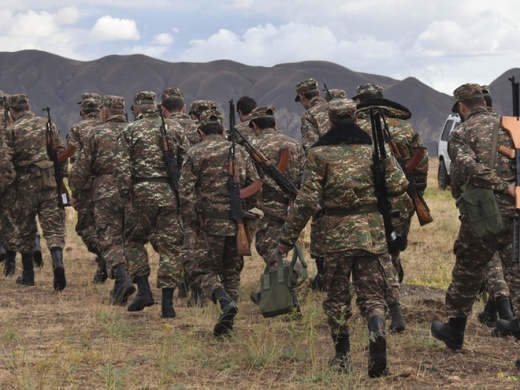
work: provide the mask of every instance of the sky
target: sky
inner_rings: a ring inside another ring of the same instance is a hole
[[[479,0],[391,0],[212,0],[137,0],[0,0],[0,50],[11,52],[29,49],[42,50],[72,59],[90,61],[109,55],[142,54],[169,62],[207,62],[220,59],[227,59],[249,65],[272,67],[277,64],[314,60],[331,61],[356,72],[372,73],[401,80],[407,77],[414,77],[437,90],[451,95],[456,87],[467,82],[488,84],[510,68],[520,67],[520,33],[517,0],[498,0],[494,2]],[[346,87],[348,93],[353,93],[356,86]]]

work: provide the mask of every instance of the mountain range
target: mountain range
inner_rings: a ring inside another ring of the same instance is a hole
[[[318,80],[320,90],[325,83],[329,89],[338,88],[346,90],[348,96],[353,96],[358,85],[375,82],[384,88],[384,96],[409,108],[412,113],[411,123],[420,134],[429,151],[430,156],[436,156],[438,138],[443,124],[453,105],[453,97],[435,90],[413,77],[397,80],[386,76],[357,72],[331,62],[315,61],[281,64],[270,67],[250,66],[227,60],[221,60],[204,63],[171,63],[142,55],[110,56],[91,61],[76,61],[42,51],[27,50],[16,52],[0,52],[0,89],[9,94],[18,93],[27,93],[34,112],[42,116],[41,108],[50,107],[52,118],[65,138],[72,125],[80,120],[78,102],[83,92],[96,92],[102,95],[110,94],[124,96],[128,112],[135,92],[150,90],[156,92],[159,98],[162,91],[169,87],[179,87],[184,91],[187,108],[193,100],[206,99],[216,101],[220,109],[229,114],[228,103],[232,98],[235,102],[243,95],[251,96],[261,105],[274,104],[279,131],[300,140],[300,119],[305,109],[298,103],[294,102],[295,86],[299,81],[312,77]],[[520,80],[520,67],[505,72],[490,83],[495,109],[500,113],[512,115],[511,83],[507,79],[513,76]]]

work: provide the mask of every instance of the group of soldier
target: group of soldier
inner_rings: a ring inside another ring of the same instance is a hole
[[[243,222],[249,227],[247,246],[254,241],[256,250],[270,269],[277,269],[277,257],[290,251],[311,218],[311,255],[315,260],[317,272],[310,287],[327,292],[323,304],[335,351],[329,366],[344,372],[350,369],[350,340],[348,322],[353,294],[370,332],[368,375],[375,378],[387,374],[385,320],[388,309],[391,318],[390,331],[401,332],[406,329],[399,301],[399,286],[404,274],[399,253],[405,249],[412,217],[418,205],[411,194],[421,197],[426,187],[428,155],[419,135],[407,121],[412,115],[406,107],[383,97],[383,88],[374,84],[360,85],[351,100],[343,90],[327,90],[323,99],[317,80],[310,78],[297,83],[295,100],[306,109],[301,121],[302,144],[278,130],[274,106],[257,106],[256,100],[244,95],[235,104],[241,122],[227,131],[224,127],[224,115],[215,102],[203,100],[193,101],[188,114],[182,90],[173,87],[163,91],[159,105],[154,91],[136,92],[132,104],[135,120],[128,123],[124,97],[84,92],[79,103],[82,120],[71,128],[66,149],[51,119],[36,117],[25,94],[15,94],[3,99],[10,123],[5,123],[0,140],[1,220],[6,276],[13,275],[16,251],[22,254],[22,273],[15,282],[34,287],[34,242],[38,240],[36,216],[51,254],[55,289],[60,292],[67,285],[62,253],[64,245],[64,210],[56,199],[57,170],[66,169],[68,157],[72,164],[68,174],[71,198],[63,200],[77,210],[76,230],[90,252],[96,255],[97,269],[92,282],[103,283],[109,278],[115,280],[110,295],[111,304],[126,306],[128,311],[140,311],[155,304],[149,280],[151,270],[146,246],[148,242],[159,255],[156,283],[161,292],[161,317],[174,319],[174,290],[191,295],[197,305],[207,298],[220,305],[221,312],[212,332],[219,338],[231,333],[237,312],[244,251],[239,238]],[[432,334],[453,349],[461,349],[466,319],[484,276],[485,266],[496,251],[504,259],[508,239],[484,242],[473,239],[462,221],[461,232],[454,249],[457,257],[452,284],[447,295],[449,323],[433,322]],[[456,185],[469,183],[482,168],[487,175],[478,175],[478,185],[489,183],[510,210],[514,177],[502,156],[497,172],[483,167],[484,162],[466,157],[475,145],[458,129],[459,143],[449,142]],[[375,121],[384,127],[387,157],[381,162],[387,203],[394,212],[385,219],[374,178]],[[266,168],[248,155],[251,148],[259,153],[298,189],[294,194],[282,189]],[[469,125],[473,107],[467,101],[474,91],[466,85],[455,91],[456,108]],[[512,316],[501,331],[520,337],[520,329]],[[59,151],[59,168],[49,156],[52,146]],[[475,256],[481,259],[479,273],[471,272]],[[505,275],[520,283],[512,266]],[[485,115],[485,103],[475,109],[479,115]],[[235,214],[233,204],[240,206],[240,219]],[[399,247],[388,243],[399,236]],[[498,141],[508,144],[502,133]],[[491,149],[483,144],[482,154]],[[257,292],[251,298],[259,302]],[[520,303],[515,297],[513,309]],[[483,125],[479,118],[474,127]]]

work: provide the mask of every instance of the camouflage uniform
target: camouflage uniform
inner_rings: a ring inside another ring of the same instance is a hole
[[[75,151],[71,158],[71,162],[74,163],[84,145],[85,138],[91,127],[102,123],[99,110],[101,102],[101,98],[100,94],[87,92],[82,94],[81,102],[79,102],[81,109],[82,120],[72,126],[67,137],[67,148],[73,147]],[[92,185],[92,180],[84,182],[84,188],[77,190],[76,195],[78,202],[76,208],[77,214],[76,233],[80,236],[90,252],[100,256],[99,244],[95,229],[93,206],[91,201]]]
[[[239,115],[240,119],[240,123],[236,124],[235,127],[245,138],[251,141],[256,137],[256,135],[252,128],[249,126],[251,118],[251,113],[257,106],[256,101],[250,97],[246,96],[241,96],[243,97],[239,98],[236,104],[236,109]],[[236,141],[243,146],[244,141],[242,137],[238,137]]]
[[[341,89],[331,89],[329,90],[328,90],[325,96],[325,100],[328,102],[332,101],[331,100],[339,98],[340,99],[345,99],[348,97],[346,91]]]
[[[178,112],[171,112],[168,118],[180,124],[183,130],[185,136],[191,145],[201,142],[201,137],[197,130],[198,126],[197,121],[195,120],[189,115],[185,113],[185,108]],[[168,99],[177,99],[184,104],[184,95],[182,90],[178,88],[169,88],[162,92],[161,99],[161,103],[163,106],[167,103]]]
[[[117,138],[127,123],[126,116],[122,114],[107,117],[102,124],[93,125],[87,135],[82,138],[83,146],[76,160],[69,176],[69,184],[74,197],[77,193],[81,193],[88,183],[92,182],[90,203],[91,203],[100,254],[106,261],[106,268],[109,278],[114,278],[113,270],[120,264],[126,265],[123,244],[123,228],[124,208],[115,183],[114,174],[116,167]],[[124,110],[124,98],[108,95],[103,98],[101,105],[106,108]]]
[[[193,118],[191,119],[199,120],[201,113],[207,110],[212,109],[217,109],[217,105],[214,101],[208,100],[196,100],[191,103],[189,112],[188,114]]]
[[[0,261],[4,260],[6,256],[6,251],[13,250],[15,248],[7,248],[7,242],[8,241],[6,234],[12,234],[15,230],[15,226],[12,222],[10,216],[10,212],[13,209],[3,205],[3,188],[0,187]],[[3,91],[0,91],[0,143],[6,135],[6,128],[11,122],[8,111],[6,107],[7,98]]]
[[[350,280],[352,276],[357,295],[357,304],[363,316],[367,317],[370,331],[374,333],[376,340],[371,346],[371,359],[376,358],[372,353],[374,348],[380,352],[384,351],[384,362],[378,361],[376,365],[379,376],[386,367],[386,342],[383,334],[386,306],[384,298],[386,288],[386,279],[381,260],[388,253],[382,216],[379,212],[374,191],[372,149],[370,136],[354,123],[355,102],[345,99],[334,99],[329,104],[329,116],[335,124],[308,152],[301,191],[295,200],[280,234],[280,244],[287,245],[296,241],[319,203],[323,208],[324,215],[320,228],[324,256],[327,269],[325,280],[327,287],[327,298],[322,303],[336,348],[337,357],[343,359],[348,350],[342,341],[349,336],[347,321],[352,315]],[[389,194],[396,195],[405,192],[407,180],[393,159],[389,159],[386,169],[386,178]]]

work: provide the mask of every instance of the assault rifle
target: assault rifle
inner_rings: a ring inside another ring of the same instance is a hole
[[[386,186],[386,167],[387,157],[385,149],[385,141],[381,124],[382,118],[381,112],[370,108],[370,116],[374,143],[373,154],[373,168],[374,186],[378,204],[378,208],[383,218],[388,250],[390,254],[395,254],[400,251],[405,250],[407,245],[406,238],[397,233],[394,228],[391,220],[392,216],[397,216],[400,210],[391,210],[391,206],[388,197]]]
[[[177,166],[177,162],[175,156],[168,140],[167,132],[165,124],[164,115],[161,107],[159,104],[158,109],[161,119],[161,124],[160,128],[161,134],[161,147],[164,161],[166,165],[170,185],[173,191],[177,194],[178,190],[178,184],[180,173]]]
[[[329,101],[333,99],[333,98],[326,84],[324,82],[324,90],[326,93],[326,100]]]
[[[50,109],[51,108],[47,107],[42,110],[47,112],[46,135],[47,153],[49,158],[53,164],[55,180],[57,184],[58,199],[58,203],[60,207],[70,206],[70,197],[67,188],[64,183],[63,179],[63,175],[60,162],[58,156],[57,147],[54,136],[52,128],[52,123],[50,113]]]
[[[229,118],[230,132],[229,134],[232,144],[229,149],[228,158],[228,185],[231,197],[231,219],[235,221],[237,228],[237,251],[239,255],[251,256],[251,252],[249,243],[243,221],[243,217],[242,202],[240,196],[240,180],[235,160],[236,154],[236,136],[234,106],[233,100],[230,100],[229,105]]]

